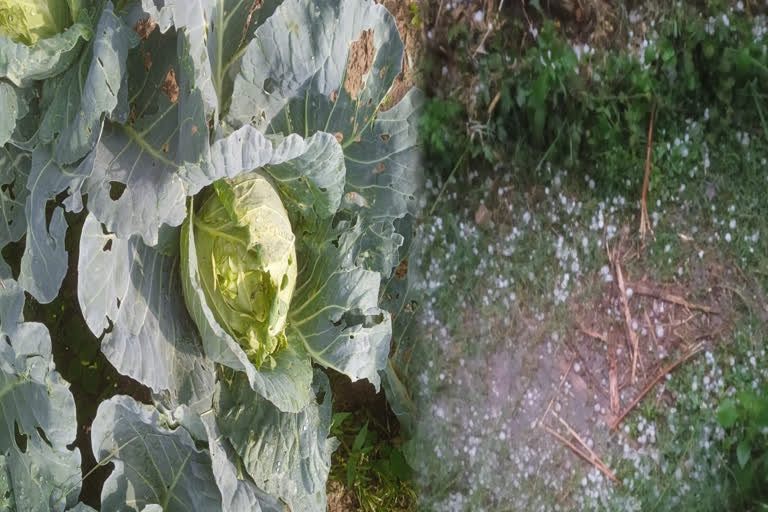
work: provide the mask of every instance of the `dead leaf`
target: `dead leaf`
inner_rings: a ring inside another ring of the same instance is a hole
[[[480,226],[484,227],[488,225],[491,219],[491,214],[485,205],[481,203],[477,209],[474,216],[476,224]]]

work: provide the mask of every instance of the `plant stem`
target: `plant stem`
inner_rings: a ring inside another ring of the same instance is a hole
[[[450,181],[453,177],[458,169],[460,165],[468,153],[468,149],[466,149],[459,158],[451,172],[442,187],[438,194],[438,195],[429,211],[427,217],[431,217],[435,210],[437,205],[440,201]]]

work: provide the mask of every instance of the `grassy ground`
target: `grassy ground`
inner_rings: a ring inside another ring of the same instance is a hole
[[[413,422],[413,439],[405,448],[426,510],[744,510],[765,507],[768,366],[765,362],[766,310],[768,153],[765,7],[754,2],[649,2],[624,9],[597,0],[590,2],[523,3],[477,2],[432,2],[417,11],[432,50],[425,64],[426,83],[435,85],[422,130],[429,170],[424,217],[408,260],[418,311],[398,349],[397,368],[422,416]],[[651,117],[654,121],[647,206],[652,234],[640,235],[641,195]],[[574,454],[565,441],[584,451],[591,462]]]

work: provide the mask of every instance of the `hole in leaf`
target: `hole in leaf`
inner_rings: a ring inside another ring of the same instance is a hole
[[[52,444],[47,437],[45,433],[42,429],[42,428],[38,426],[37,425],[36,430],[41,439],[50,447],[52,447]]]
[[[275,89],[277,84],[276,83],[271,77],[269,77],[264,80],[263,85],[263,89],[265,93],[269,94],[273,93]]]
[[[322,405],[326,397],[326,393],[323,389],[316,394],[316,398],[318,405]]]
[[[0,190],[8,195],[11,200],[15,200],[14,185],[13,183],[8,183],[10,184],[5,184],[1,186],[0,185]]]
[[[26,453],[28,436],[22,433],[19,428],[18,424],[14,419],[14,431],[15,441],[17,446],[22,453]]]
[[[380,137],[383,142],[387,143],[390,139],[390,135],[388,134],[381,134]]]
[[[103,247],[103,252],[106,252],[111,251],[112,245],[112,239],[109,239],[105,244]]]
[[[111,199],[115,201],[119,200],[123,194],[126,188],[126,184],[116,181],[110,181],[110,189],[109,194]]]
[[[112,333],[113,329],[114,329],[114,325],[111,319],[112,318],[107,317],[108,326],[107,327],[103,332],[102,336],[99,341],[103,340],[103,336]]]
[[[6,343],[10,346],[12,346],[11,341],[9,337],[10,336],[4,335],[3,338]]]

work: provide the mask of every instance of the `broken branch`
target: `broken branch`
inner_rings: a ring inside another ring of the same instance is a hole
[[[591,464],[604,474],[611,480],[618,484],[622,484],[613,473],[599,460],[594,460],[588,453],[576,446],[556,431],[548,426],[543,424],[539,426],[548,432],[578,455]]]
[[[640,226],[639,230],[642,238],[644,241],[647,230],[652,236],[653,233],[652,227],[648,217],[647,206],[647,193],[649,184],[651,157],[653,126],[656,108],[656,104],[654,103],[651,110],[651,115],[649,125],[647,143],[647,151],[644,178],[641,199],[641,213]]]
[[[629,286],[633,289],[634,293],[657,298],[666,302],[672,303],[694,310],[699,310],[711,314],[720,314],[719,310],[700,304],[692,303],[677,295],[667,293],[654,288],[646,283],[640,282],[629,283]]]
[[[657,376],[652,379],[649,383],[625,410],[619,414],[620,415],[610,422],[611,429],[616,429],[627,415],[645,396],[659,381],[672,371],[695,355],[703,349],[703,344],[699,343],[677,360],[661,370]]]
[[[632,320],[627,297],[626,290],[621,269],[621,262],[617,259],[615,259],[614,266],[620,293],[624,313],[627,335],[631,343],[633,353],[632,356],[631,381],[634,385],[636,381],[636,372],[638,352],[638,340],[636,334],[632,328]]]

